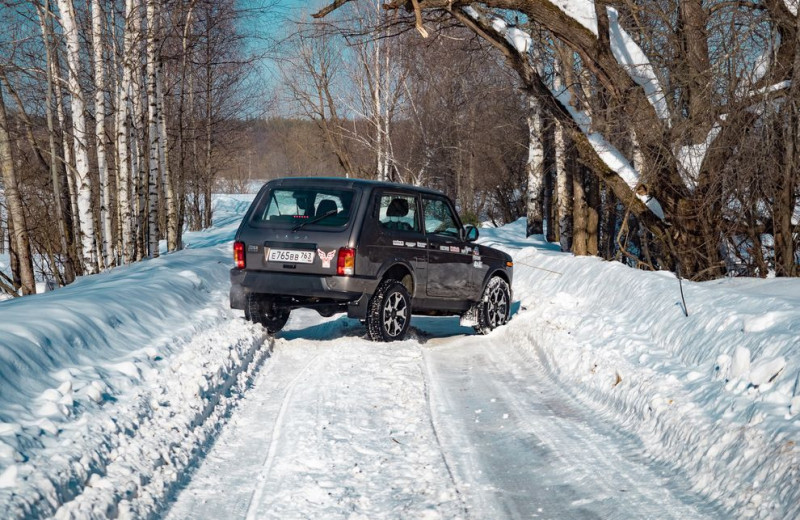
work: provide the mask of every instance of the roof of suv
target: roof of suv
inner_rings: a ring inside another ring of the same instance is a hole
[[[399,188],[408,190],[412,190],[433,195],[444,196],[442,192],[433,189],[406,184],[370,180],[335,177],[285,177],[269,181],[268,182],[273,185],[303,185],[303,184],[347,187],[394,188]]]

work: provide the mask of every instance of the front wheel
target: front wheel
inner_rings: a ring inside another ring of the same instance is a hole
[[[389,342],[403,339],[409,329],[411,314],[411,297],[405,286],[397,280],[388,279],[381,282],[370,300],[365,324],[371,340]]]
[[[475,331],[481,334],[487,334],[492,330],[506,323],[510,316],[510,305],[511,295],[509,285],[502,277],[495,276],[487,283],[480,301],[475,304],[475,311],[477,323],[474,327]]]
[[[250,294],[245,307],[245,318],[255,323],[260,323],[266,330],[270,334],[274,334],[282,329],[288,320],[290,314],[290,310],[277,305],[273,301]]]

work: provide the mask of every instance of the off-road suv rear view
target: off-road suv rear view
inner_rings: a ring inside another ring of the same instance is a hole
[[[412,315],[459,315],[479,333],[486,333],[509,320],[513,264],[509,255],[475,242],[479,231],[473,226],[463,226],[451,200],[440,192],[407,185],[338,178],[285,178],[265,183],[246,213],[236,235],[234,246],[235,267],[231,271],[230,306],[244,311],[247,319],[262,323],[271,334],[283,328],[292,309],[312,308],[324,317],[343,312],[365,323],[370,338],[379,341],[401,340],[407,333]]]

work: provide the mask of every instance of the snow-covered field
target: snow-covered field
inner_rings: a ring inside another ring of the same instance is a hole
[[[800,515],[800,280],[729,279],[699,284],[684,282],[686,317],[677,280],[673,274],[636,271],[616,263],[562,254],[539,239],[524,239],[524,222],[482,231],[481,241],[508,250],[515,258],[515,315],[508,325],[485,337],[473,336],[453,318],[414,318],[411,339],[395,344],[369,344],[358,321],[297,311],[274,341],[226,307],[231,238],[249,197],[218,196],[215,229],[187,236],[188,250],[85,279],[53,292],[0,303],[0,518],[138,517],[335,518],[642,517],[726,517],[793,518]]]

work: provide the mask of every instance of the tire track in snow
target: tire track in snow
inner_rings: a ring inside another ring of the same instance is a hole
[[[314,365],[319,363],[322,356],[321,354],[315,354],[297,373],[288,384],[283,396],[276,420],[273,426],[269,447],[257,480],[258,483],[250,499],[246,515],[246,520],[255,520],[257,511],[263,497],[265,488],[268,481],[269,473],[275,458],[278,441],[281,435],[283,422],[284,422],[288,406],[293,397],[296,386],[301,379],[309,370]]]
[[[545,516],[577,518],[696,518],[713,513],[689,494],[676,476],[663,467],[651,467],[635,438],[604,423],[590,410],[586,410],[571,395],[552,380],[538,361],[529,357],[504,331],[485,338],[468,338],[457,345],[441,345],[430,350],[433,403],[432,410],[443,447],[472,516],[514,518]]]
[[[389,344],[375,343],[363,339],[363,328],[356,322],[342,318],[321,323],[316,315],[306,316],[299,312],[277,340],[272,357],[191,482],[174,503],[167,519],[244,518],[383,518],[464,519],[465,508],[436,441],[425,393],[423,347],[413,340]]]
[[[441,457],[449,477],[462,508],[466,520],[470,517],[468,508],[463,494],[459,488],[458,482],[455,476],[446,451],[441,441],[437,424],[437,418],[433,402],[433,397],[430,390],[431,384],[431,362],[429,358],[429,352],[423,347],[422,353],[423,357],[423,377],[424,391],[429,417],[429,422],[437,445],[441,454]]]

